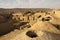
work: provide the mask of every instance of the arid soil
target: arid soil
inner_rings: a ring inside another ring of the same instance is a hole
[[[34,10],[30,9],[20,9],[19,11],[19,8],[17,12],[16,10],[17,10],[16,8],[15,11],[14,11],[10,9],[8,12],[7,8],[5,12],[4,9],[2,12],[2,10],[1,8],[2,13],[1,11],[0,14],[0,40],[60,40],[60,15],[59,17],[60,13],[60,10],[56,9],[35,9],[37,10],[33,9]],[[3,13],[5,14],[2,14]]]

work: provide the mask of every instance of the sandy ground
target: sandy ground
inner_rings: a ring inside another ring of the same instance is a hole
[[[29,23],[31,26],[30,28],[26,27],[20,30],[21,29],[15,29],[9,33],[5,35],[1,36],[0,35],[0,40],[60,40],[60,26],[58,26],[59,28],[56,27],[56,25],[60,25],[60,15],[59,17],[60,14],[58,13],[54,14],[45,14],[47,15],[43,14],[45,15],[41,14],[43,16],[41,18],[37,18],[37,21],[36,22],[32,21]],[[5,27],[4,29],[8,27],[8,28],[13,25],[10,23],[13,23],[12,19],[11,21],[4,24],[5,23],[1,24],[0,24],[2,27],[2,28]],[[50,18],[48,19],[50,20],[44,20],[48,18],[45,17],[52,17]],[[2,31],[5,31],[9,29],[7,29],[5,30]],[[0,29],[2,30],[1,28]]]

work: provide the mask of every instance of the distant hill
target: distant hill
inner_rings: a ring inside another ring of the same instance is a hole
[[[46,8],[19,8],[7,9],[0,8],[0,14],[7,14],[15,12],[22,12],[23,13],[27,11],[34,11],[32,12],[41,11],[52,11],[54,9]]]

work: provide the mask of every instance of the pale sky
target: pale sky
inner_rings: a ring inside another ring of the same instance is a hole
[[[60,0],[0,0],[0,8],[60,8]]]

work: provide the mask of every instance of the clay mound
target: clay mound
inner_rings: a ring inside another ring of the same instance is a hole
[[[25,31],[20,34],[19,34],[15,37],[9,40],[60,40],[60,35],[48,32],[44,31],[39,30],[41,31],[31,30],[25,30]]]
[[[1,38],[0,39],[1,40],[60,40],[60,31],[48,22],[46,22],[38,21],[38,22],[34,24],[31,28],[28,29],[24,29],[23,31],[18,30],[20,31],[16,31],[9,34]],[[13,35],[13,36],[12,37],[12,35]]]
[[[49,22],[45,22],[39,21],[38,22],[34,24],[31,28],[31,29],[36,30],[41,30],[50,32],[58,34],[60,34],[60,30],[59,30],[51,24]]]

